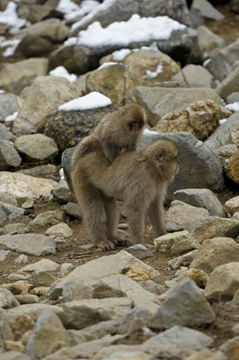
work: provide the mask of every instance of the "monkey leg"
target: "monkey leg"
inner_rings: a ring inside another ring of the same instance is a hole
[[[133,200],[136,200],[127,204],[127,210],[128,224],[130,240],[133,243],[143,243],[144,241],[144,234],[145,214],[145,208],[143,204],[135,199]]]
[[[83,213],[83,217],[87,232],[90,239],[101,249],[106,250],[114,249],[114,245],[108,238],[107,233],[108,223],[107,214],[105,210],[104,196],[101,191],[97,189],[93,186],[88,187],[86,192],[82,191],[80,198],[80,202],[82,207]]]
[[[152,225],[156,236],[160,236],[164,234],[166,234],[166,230],[165,223],[164,214],[163,201],[159,198],[155,198],[157,199],[154,199],[150,206],[148,210],[148,213],[149,219]]]
[[[121,245],[125,243],[125,239],[121,238],[120,237],[116,235],[116,232],[119,220],[119,214],[117,206],[116,199],[111,197],[106,197],[105,195],[105,208],[107,216],[107,238],[116,245]]]

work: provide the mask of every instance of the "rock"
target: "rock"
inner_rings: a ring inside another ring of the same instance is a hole
[[[197,286],[194,281],[188,278],[183,278],[171,291],[167,298],[155,314],[151,321],[149,326],[156,329],[160,329],[164,328],[168,329],[175,325],[187,326],[194,327],[213,322],[215,315],[209,304],[206,300],[201,291]],[[195,308],[197,310],[195,313]]]
[[[44,58],[35,58],[33,59],[28,59],[13,63],[6,64],[6,63],[2,65],[0,73],[0,87],[6,89],[11,92],[19,94],[24,87],[31,85],[33,79],[38,76],[42,76],[47,74],[48,60]]]
[[[5,170],[9,168],[10,167],[18,167],[21,163],[22,160],[18,153],[13,146],[13,145],[10,141],[6,140],[0,139],[0,170]]]
[[[169,113],[182,110],[194,103],[198,101],[206,101],[211,100],[219,105],[223,104],[221,99],[215,90],[211,89],[203,88],[180,88],[180,92],[178,88],[153,87],[153,88],[140,86],[142,87],[136,87],[135,91],[135,95],[136,99],[145,109],[147,113],[148,122],[153,126],[165,115]]]
[[[215,50],[215,49],[219,48],[219,49],[223,47],[224,45],[224,41],[221,37],[217,35],[208,28],[205,26],[200,26],[197,28],[198,38],[198,46],[202,54],[207,54],[212,55]]]
[[[0,202],[0,224],[2,224],[7,220],[12,220],[24,214],[24,210],[18,207],[9,204],[3,203],[5,202]]]
[[[50,228],[47,229],[45,234],[51,236],[57,237],[61,237],[65,238],[69,237],[73,235],[73,232],[71,228],[65,223],[60,223],[55,225]]]
[[[21,272],[39,273],[42,272],[52,271],[56,270],[59,266],[57,263],[49,259],[43,259],[34,263],[29,264],[18,270]]]
[[[226,99],[226,97],[230,94],[234,92],[239,91],[238,81],[239,79],[239,66],[238,66],[228,74],[222,81],[217,88],[217,91],[222,98]]]
[[[16,52],[16,53],[20,53],[22,56],[27,57],[41,56],[46,55],[51,51],[54,49],[52,41],[44,36],[28,34],[24,36],[24,37],[17,47]]]
[[[239,117],[239,113],[233,113],[227,120],[227,121],[220,125],[214,132],[214,133],[203,143],[213,151],[224,145],[233,143],[232,142],[232,140],[231,136],[232,132],[238,128]]]
[[[22,331],[24,330],[24,325],[23,327],[22,320],[27,326],[27,330],[32,329],[33,327],[32,321],[36,321],[40,314],[47,311],[48,312],[54,313],[58,315],[63,311],[60,307],[52,305],[37,303],[39,304],[33,304],[21,305],[14,308],[8,310],[8,313],[11,320],[12,325],[14,329],[18,326],[19,326],[18,330],[22,334],[26,331]],[[26,321],[27,318],[27,323]]]
[[[66,276],[74,269],[74,265],[70,263],[63,263],[60,268],[60,271],[61,277],[65,277]]]
[[[192,262],[190,266],[192,268],[201,269],[208,273],[209,273],[216,267],[220,265],[235,261],[237,261],[239,254],[239,246],[233,239],[224,237],[218,237],[206,240],[202,244],[195,258]]]
[[[19,305],[19,303],[10,291],[4,288],[1,288],[0,286],[0,308],[7,309],[9,309]]]
[[[31,284],[29,282],[25,281],[18,281],[16,282],[15,282],[7,284],[1,284],[1,286],[7,289],[13,293],[14,294],[27,294],[31,287]]]
[[[56,254],[56,245],[54,240],[48,237],[41,234],[35,234],[31,234],[17,235],[4,235],[0,236],[0,246],[11,250],[37,256],[43,256],[49,254]]]
[[[36,177],[51,179],[57,181],[59,180],[59,176],[58,171],[56,166],[52,164],[44,164],[42,165],[37,166],[27,169],[23,169],[19,170],[19,172],[24,174]]]
[[[190,233],[194,229],[205,223],[205,221],[209,215],[209,214],[208,210],[190,205],[185,203],[178,200],[174,200],[171,204],[169,209],[167,213],[167,221],[176,222],[174,223],[182,225],[184,229],[189,231]]]
[[[26,255],[22,254],[23,255],[20,255],[13,261],[17,264],[24,264],[28,263],[28,257]]]
[[[11,93],[1,93],[0,96],[0,119],[1,121],[5,121],[6,117],[16,112],[19,112],[23,102],[22,98]],[[16,137],[2,124],[1,123],[0,130],[0,138],[7,140],[12,140]]]
[[[218,298],[223,299],[231,299],[234,295],[236,291],[239,287],[239,262],[233,262],[225,264],[216,267],[211,274],[207,283],[205,290],[205,296],[209,299],[213,300]]]
[[[218,127],[220,118],[222,117],[221,107],[212,100],[208,100],[206,101],[199,101],[189,106],[183,110],[167,114],[162,117],[155,126],[155,130],[161,132],[187,131],[191,133],[199,139],[202,140],[206,138]],[[232,112],[227,112],[228,117]],[[225,115],[222,116],[225,117]]]
[[[194,350],[200,350],[206,347],[211,346],[214,340],[213,338],[198,331],[181,326],[174,326],[168,330],[164,331],[157,335],[152,337],[144,343],[147,344],[155,344],[159,346],[162,345],[167,345],[174,346],[178,348],[188,348]]]
[[[34,329],[30,336],[26,347],[26,351],[32,359],[38,359],[53,353],[63,347],[67,346],[66,332],[58,316],[54,313],[47,311],[41,313],[38,318]]]
[[[11,253],[10,251],[2,250],[0,250],[0,262],[5,261],[7,258]]]
[[[80,219],[82,219],[82,211],[79,204],[77,203],[69,202],[65,205],[64,210],[64,212],[68,215],[75,218]]]
[[[238,92],[234,92],[228,95],[226,99],[227,104],[231,104],[235,102],[238,102],[239,100],[239,90]]]
[[[59,313],[59,316],[63,323],[65,327],[77,329],[81,329],[87,326],[95,324],[99,322],[119,317],[132,307],[132,301],[127,298],[108,298],[106,299],[95,299],[77,300],[63,304],[62,307],[63,312]]]
[[[203,288],[205,288],[206,285],[209,277],[203,270],[199,269],[198,269],[190,268],[192,269],[188,269],[184,272],[183,273],[182,277],[187,277],[191,279],[196,283],[198,287]]]
[[[77,89],[74,85],[64,78],[47,76],[39,76],[33,83],[30,89],[16,120],[14,121],[13,132],[19,134],[25,134],[44,130],[47,116],[57,110],[58,106],[77,97],[78,95]]]
[[[191,15],[191,19],[194,26],[202,25],[206,20],[214,20],[218,21],[224,19],[224,16],[215,8],[213,6],[209,1],[205,0],[194,0],[192,4],[190,13]]]
[[[134,256],[140,260],[144,258],[151,257],[153,256],[153,253],[146,247],[142,244],[135,244],[127,248],[127,251]]]
[[[219,50],[205,66],[215,78],[221,81],[231,72],[235,63],[238,59],[239,49],[239,42],[238,40],[232,43],[231,43]]]
[[[218,159],[203,143],[199,141],[191,134],[185,132],[161,134],[153,131],[145,131],[138,148],[142,149],[157,140],[161,139],[165,139],[173,141],[179,149],[179,154],[177,158],[179,166],[179,171],[173,183],[169,187],[168,196],[173,198],[172,193],[178,189],[191,188],[210,188],[213,192],[223,188],[223,184],[222,165]]]
[[[198,249],[199,245],[196,240],[192,237],[188,231],[179,231],[181,232],[177,232],[170,234],[163,235],[159,237],[154,240],[154,245],[156,249],[157,252],[161,253],[165,253],[170,256],[183,254],[184,253],[194,249]]]
[[[0,354],[0,360],[31,360],[29,356],[20,352],[15,351],[11,351],[6,353]]]
[[[65,302],[76,300],[91,298],[110,298],[117,297],[122,298],[127,297],[132,301],[134,306],[137,306],[148,311],[152,313],[157,310],[159,303],[158,297],[148,291],[143,289],[138,283],[132,280],[121,274],[108,275],[110,276],[103,277],[99,280],[90,282],[86,285],[86,284],[75,281],[70,282],[66,283],[63,289],[63,297]]]
[[[62,64],[69,72],[77,74],[82,74],[98,67],[99,61],[102,56],[109,54],[116,50],[122,49],[122,47],[133,48],[139,48],[143,46],[150,46],[154,40],[157,48],[168,55],[172,55],[175,61],[182,61],[184,64],[189,55],[197,37],[196,31],[185,26],[167,17],[155,17],[154,20],[158,22],[157,33],[152,34],[151,28],[147,29],[148,24],[152,23],[152,18],[145,18],[135,14],[127,21],[119,23],[122,28],[122,37],[117,41],[112,42],[111,37],[112,31],[120,31],[118,24],[113,23],[108,26],[103,28],[101,23],[96,23],[83,32],[79,32],[78,37],[72,42],[70,38],[68,43],[66,41],[63,47],[53,52],[50,57],[49,62],[50,70]],[[124,35],[125,29],[134,25],[135,35],[144,25],[145,31],[141,39],[133,34],[130,38]],[[94,40],[93,44],[89,44],[87,39],[93,33],[97,32],[99,36]],[[165,36],[165,28],[169,29],[167,36]],[[180,52],[174,50],[180,48]],[[160,31],[161,26],[164,31]]]
[[[225,166],[228,161],[228,160],[233,154],[237,150],[237,146],[233,144],[228,144],[223,146],[222,146],[217,149],[214,151],[215,153],[218,157],[222,164],[223,165]]]
[[[172,259],[173,260],[169,260],[168,265],[173,269],[177,269],[182,266],[189,266],[195,257],[198,251],[199,250],[194,250],[185,254]]]
[[[94,71],[88,73],[86,77],[86,88],[87,92],[97,91],[103,94],[111,99],[113,105],[120,106],[125,103],[125,99],[133,101],[135,101],[134,94],[134,84],[130,78],[125,66],[123,64],[111,63],[113,64],[106,65],[99,68]]]
[[[18,198],[31,198],[36,199],[40,198],[48,200],[52,190],[56,187],[57,183],[54,181],[49,179],[37,178],[19,173],[14,173],[3,171],[0,174],[0,192],[6,192]]]
[[[19,4],[18,11],[19,16],[27,20],[31,23],[35,23],[51,16],[52,14],[59,15],[58,11],[55,8],[55,1],[51,1],[51,2],[48,1],[44,4],[39,4],[34,1],[30,3],[24,2]]]
[[[211,88],[213,84],[213,76],[202,66],[189,64],[191,65],[186,65],[182,70],[183,76],[185,80],[189,87],[196,88]],[[177,75],[173,77],[176,81]]]
[[[30,228],[34,229],[39,227],[46,226],[50,226],[58,224],[59,222],[63,221],[63,215],[61,211],[57,210],[50,210],[39,214],[31,221],[29,223]]]
[[[60,183],[58,183],[57,187],[53,190],[53,194],[54,198],[56,198],[59,202],[66,203],[72,199],[73,197],[71,190],[70,190],[68,185],[66,181],[65,180],[61,180]]]
[[[207,189],[184,189],[182,190],[178,190],[174,193],[176,200],[178,200],[186,203],[193,206],[204,208],[208,210],[210,215],[223,217],[225,214],[223,206],[220,202],[217,197],[211,190]]]
[[[239,211],[239,196],[236,196],[226,201],[224,205],[225,210],[228,214],[233,215],[234,213]]]
[[[69,30],[70,29],[59,20],[61,19],[56,19],[50,18],[52,19],[47,19],[43,21],[39,21],[38,23],[31,25],[27,27],[20,32],[21,36],[29,35],[42,36],[48,38],[54,42],[62,42],[67,37]]]
[[[38,296],[37,295],[29,294],[26,294],[22,295],[17,295],[15,296],[17,300],[21,305],[24,304],[35,304],[40,302],[40,300]]]
[[[208,349],[204,349],[200,351],[193,354],[186,358],[186,360],[227,360],[227,357],[220,351],[212,351]]]
[[[31,160],[38,160],[43,161],[41,160],[53,159],[58,152],[58,148],[54,140],[42,134],[34,134],[32,135],[23,135],[17,138],[15,142],[15,146],[18,151]]]
[[[165,3],[162,1],[145,1],[140,6],[137,1],[133,0],[129,0],[126,2],[121,0],[114,4],[109,3],[108,6],[104,4],[104,5],[99,6],[89,14],[82,19],[74,28],[72,34],[76,35],[80,29],[84,29],[91,23],[95,21],[99,21],[104,27],[116,21],[123,21],[127,20],[134,14],[139,14],[146,17],[156,16],[163,15],[167,15],[172,18],[177,20],[182,23],[189,24],[190,22],[189,12],[185,2],[181,0],[176,4],[174,3]]]
[[[202,224],[193,230],[193,235],[201,244],[204,240],[216,237],[235,237],[238,235],[239,229],[239,221],[235,219],[231,219],[215,217],[211,217]]]
[[[79,111],[58,111],[53,113],[48,116],[47,120],[44,134],[54,139],[60,151],[63,152],[66,148],[74,146],[79,142],[79,140],[88,135],[90,130],[100,121],[103,116],[110,112],[114,111],[116,108],[110,105],[103,107],[89,110]],[[67,150],[63,153],[62,158],[63,167],[65,172],[65,166],[71,155],[74,148]],[[70,155],[68,156],[67,152],[70,152]],[[69,163],[67,167],[70,167]]]
[[[238,150],[234,152],[229,159],[229,161],[226,165],[225,170],[227,176],[237,184],[239,184],[239,150]]]

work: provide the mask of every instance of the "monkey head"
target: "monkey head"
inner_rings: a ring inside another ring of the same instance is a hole
[[[179,170],[179,166],[176,160],[178,154],[178,150],[175,144],[168,140],[158,140],[151,145],[146,149],[144,151],[152,167],[157,175],[160,179],[165,181],[172,182]]]
[[[147,124],[145,111],[144,110],[140,105],[131,103],[124,106],[120,109],[120,114],[122,119],[125,119],[124,124],[125,130],[127,134],[129,133],[136,134],[141,132],[146,125]]]

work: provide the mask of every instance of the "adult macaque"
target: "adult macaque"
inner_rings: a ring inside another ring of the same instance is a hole
[[[115,238],[115,233],[118,223],[118,213],[115,198],[122,198],[126,203],[130,240],[134,243],[143,242],[144,224],[145,218],[147,213],[152,224],[156,237],[166,233],[165,226],[163,205],[167,190],[168,185],[174,178],[178,170],[178,165],[176,161],[178,151],[174,143],[166,140],[158,140],[152,144],[146,149],[140,152],[121,153],[112,163],[105,156],[103,150],[92,152],[78,159],[74,164],[71,175],[74,192],[82,208],[85,225],[90,239],[99,247],[105,249],[109,249],[114,248],[117,244],[119,239]]]
[[[146,116],[143,108],[137,104],[127,104],[118,110],[104,116],[103,118],[95,128],[91,134],[83,139],[77,146],[76,150],[74,152],[72,160],[73,165],[81,157],[93,151],[96,151],[102,147],[105,155],[112,162],[116,156],[123,151],[131,151],[136,150],[138,142],[142,133],[143,129],[146,124]]]

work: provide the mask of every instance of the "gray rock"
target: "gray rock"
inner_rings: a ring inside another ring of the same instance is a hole
[[[233,143],[232,142],[231,133],[239,128],[239,113],[233,113],[227,120],[227,121],[222,124],[215,130],[213,134],[209,136],[209,137],[204,143],[207,147],[214,151],[215,150],[224,145]]]
[[[31,304],[21,305],[8,310],[8,312],[9,318],[12,323],[20,316],[24,316],[29,317],[34,321],[36,321],[40,314],[47,311],[52,312],[59,315],[62,311],[60,307],[52,305],[44,304],[38,303],[40,304]]]
[[[185,66],[182,70],[184,78],[189,87],[196,88],[211,88],[213,84],[213,76],[203,67],[199,65],[194,65],[190,64],[190,65]],[[176,74],[172,79],[177,80],[179,76],[182,76],[181,72],[180,74]]]
[[[152,257],[153,255],[153,254],[147,247],[142,244],[135,244],[126,249],[128,250],[127,251],[137,258],[140,259],[146,258],[148,257]]]
[[[191,188],[208,188],[214,191],[217,191],[223,188],[223,183],[222,166],[220,162],[213,152],[200,141],[199,141],[191,134],[184,132],[161,134],[152,131],[144,134],[141,141],[140,148],[144,148],[158,139],[167,139],[173,141],[179,149],[179,154],[177,158],[179,165],[179,171],[173,183],[169,187],[169,194],[171,194],[178,189]]]
[[[2,354],[0,354],[0,360],[31,360],[29,356],[23,353],[18,352],[14,351],[9,351],[11,352],[6,352]]]
[[[112,23],[116,21],[125,21],[129,19],[133,14],[139,14],[144,17],[154,17],[162,15],[167,15],[172,18],[177,20],[182,23],[190,24],[189,12],[185,1],[181,0],[172,3],[166,2],[162,0],[143,0],[140,4],[135,0],[120,0],[116,4],[110,3],[106,8],[105,4],[98,7],[86,16],[75,26],[73,30],[72,35],[76,35],[80,29],[85,29],[91,22],[98,21],[105,27]]]
[[[45,271],[52,271],[56,270],[59,266],[57,263],[49,259],[43,259],[34,263],[29,264],[18,270],[22,272],[39,273]]]
[[[7,140],[11,141],[15,139],[15,135],[10,131],[9,130],[5,125],[1,124],[0,125],[0,139],[3,140]]]
[[[218,48],[220,48],[224,46],[224,41],[221,37],[217,35],[208,28],[205,26],[200,26],[197,28],[198,38],[198,46],[202,54],[207,54],[211,55]]]
[[[226,101],[228,104],[236,102],[239,102],[239,91],[235,91],[237,92],[233,92],[226,97]]]
[[[159,237],[154,240],[154,245],[156,249],[157,252],[161,253],[165,253],[170,256],[179,255],[194,249],[198,249],[199,248],[199,244],[198,243],[188,231],[179,231],[181,232],[177,232],[170,234],[163,235]]]
[[[181,225],[184,229],[190,232],[191,232],[196,228],[205,223],[206,220],[208,219],[209,213],[206,209],[193,206],[175,199],[171,204],[169,209],[167,213],[167,221],[174,222],[177,224]]]
[[[208,239],[216,237],[232,237],[232,238],[237,236],[239,232],[239,220],[231,218],[210,217],[207,219],[205,219],[204,223],[199,226],[193,230],[193,236],[201,243],[206,239]]]
[[[33,58],[31,59],[23,60],[18,62],[12,63],[7,64],[7,63],[3,64],[0,73],[0,88],[5,88],[11,92],[19,94],[24,87],[31,85],[33,78],[43,75],[47,75],[48,60],[44,58]]]
[[[23,99],[16,95],[11,93],[1,93],[0,96],[0,121],[4,121],[6,117],[13,114],[14,113],[19,111],[22,105],[23,101]],[[0,131],[0,138],[3,138],[7,140],[11,140],[15,137],[14,136],[3,124],[1,124]],[[5,133],[5,137],[1,137],[4,135]]]
[[[0,236],[0,246],[7,249],[32,255],[38,256],[42,256],[50,254],[56,254],[56,244],[54,240],[48,237],[41,234],[31,234],[17,235],[4,235]]]
[[[171,290],[167,298],[163,303],[152,319],[149,326],[157,329],[170,328],[175,325],[188,326],[193,327],[211,323],[214,319],[215,315],[209,304],[206,300],[201,291],[197,286],[194,281],[188,278],[184,278]],[[195,308],[197,310],[195,313]]]
[[[198,250],[194,250],[192,251],[180,256],[168,261],[169,266],[173,269],[177,269],[182,266],[189,266],[191,263],[195,258],[198,252]]]
[[[53,191],[53,196],[59,201],[63,203],[67,203],[69,201],[73,198],[72,192],[71,192],[67,183],[65,180],[62,180]]]
[[[42,134],[35,134],[31,135],[24,135],[20,136],[16,139],[15,144],[16,149],[26,157],[31,160],[40,160],[40,161],[49,159],[53,159],[58,152],[58,148],[54,140]]]
[[[26,98],[17,118],[14,122],[13,129],[13,133],[22,133],[27,134],[44,129],[47,116],[57,110],[58,106],[77,97],[78,97],[78,92],[76,87],[65,78],[46,76],[39,76],[33,83]]]
[[[222,80],[230,73],[239,57],[239,40],[236,41],[232,43],[231,43],[223,48],[212,57],[211,61],[206,64],[205,66],[216,79],[221,80]]]
[[[19,53],[25,57],[29,57],[47,55],[47,52],[48,53],[54,49],[53,43],[50,39],[40,35],[35,35],[27,34],[22,40],[17,47],[16,52],[16,53],[20,54]]]
[[[39,198],[49,200],[52,190],[56,187],[57,183],[53,180],[49,179],[38,178],[23,174],[15,172],[14,173],[5,171],[0,171],[0,193],[7,193],[17,198],[35,199]]]
[[[181,25],[180,28],[174,29],[167,39],[163,38],[160,31],[157,34],[155,33],[153,38],[138,42],[136,37],[134,42],[133,38],[127,43],[125,40],[122,44],[109,42],[102,43],[100,36],[98,39],[98,44],[94,44],[94,47],[90,47],[87,43],[85,44],[80,35],[76,45],[63,46],[62,48],[56,50],[50,55],[49,64],[50,70],[62,64],[70,73],[83,74],[93,69],[98,67],[100,58],[106,54],[110,54],[114,51],[122,48],[122,46],[129,48],[139,48],[143,46],[151,46],[152,40],[156,42],[158,49],[167,54],[172,56],[175,61],[180,61],[185,62],[188,57],[197,38],[197,32],[194,30]],[[103,31],[109,31],[109,35],[112,30],[106,27]],[[84,31],[87,38],[87,31],[92,30],[88,29]],[[174,50],[180,48],[179,52]],[[125,2],[124,7],[125,9]]]
[[[220,265],[232,262],[237,261],[239,257],[239,246],[233,239],[224,237],[218,237],[206,240],[202,244],[195,258],[191,263],[190,268],[194,268],[203,270],[208,273],[209,273],[215,268]]]
[[[59,316],[63,323],[65,327],[69,328],[80,329],[97,323],[101,321],[109,320],[115,318],[120,317],[127,311],[132,307],[132,302],[129,298],[119,298],[95,299],[77,300],[61,305],[63,312],[59,313]]]
[[[30,228],[32,228],[32,229],[44,226],[50,226],[55,225],[62,221],[63,221],[63,215],[61,211],[55,210],[50,210],[39,214],[31,221],[29,223]]]
[[[218,21],[224,19],[224,17],[219,11],[214,8],[212,4],[206,0],[194,0],[192,4],[190,13],[193,26],[197,26],[201,25],[207,20],[214,20]]]
[[[54,313],[47,311],[40,314],[38,318],[35,326],[29,338],[27,343],[26,350],[27,354],[34,360],[40,359],[56,351],[63,347],[67,346],[66,332],[58,316]]]
[[[225,212],[223,206],[220,202],[217,197],[213,192],[208,189],[182,189],[184,190],[179,190],[174,193],[176,199],[187,203],[193,206],[204,208],[208,210],[210,215],[214,216],[221,216],[221,217],[225,216]]]
[[[4,288],[1,288],[0,286],[0,308],[7,309],[9,309],[15,307],[19,305],[19,303],[10,291]]]
[[[42,21],[37,22],[37,23],[24,28],[21,32],[21,36],[24,35],[24,36],[29,34],[34,35],[40,36],[44,36],[50,39],[55,42],[59,42],[63,41],[67,37],[69,30],[68,26],[67,26],[59,19],[50,18]]]
[[[213,338],[200,332],[186,327],[180,326],[173,326],[173,327],[151,338],[144,343],[147,344],[155,344],[159,346],[162,345],[167,345],[174,346],[180,348],[188,348],[194,350],[200,350],[206,347],[210,347],[214,340]]]
[[[177,110],[181,110],[194,103],[200,100],[211,100],[215,101],[218,105],[223,105],[222,99],[218,95],[215,90],[211,89],[203,88],[180,88],[180,92],[178,88],[151,87],[140,87],[136,87],[135,94],[137,101],[146,109],[148,121],[151,125],[155,125],[159,121],[161,117],[169,113],[173,112]]]
[[[205,290],[205,296],[209,299],[214,300],[219,298],[222,299],[232,299],[236,291],[239,287],[239,262],[232,262],[230,263],[221,265],[216,267],[211,274],[207,283]]]
[[[17,300],[21,305],[24,304],[35,304],[40,302],[40,298],[36,295],[30,294],[19,294],[21,295],[16,295],[15,297]]]
[[[0,202],[0,224],[2,224],[7,220],[12,220],[24,214],[24,210],[18,207],[2,202]]]
[[[129,266],[126,260],[119,256],[113,255],[109,255],[107,256],[103,256],[99,258],[86,263],[77,267],[63,279],[55,283],[50,291],[50,295],[52,299],[57,298],[62,292],[63,287],[68,281],[72,281],[76,280],[81,281],[86,285],[90,282],[98,280],[105,276],[113,274],[118,274],[123,273],[128,270]]]
[[[18,167],[21,163],[21,158],[17,151],[15,149],[13,145],[10,141],[6,140],[0,139],[0,170],[5,170],[9,168],[10,167]]]
[[[10,223],[5,225],[2,230],[2,235],[7,235],[22,234],[27,233],[29,230],[25,223]]]
[[[217,88],[217,91],[222,98],[226,99],[228,95],[233,94],[231,93],[239,91],[239,84],[238,86],[239,78],[239,66],[238,66],[228,74],[219,85]]]
[[[10,251],[4,250],[0,250],[0,262],[5,261],[7,258],[11,253]]]
[[[23,169],[19,170],[19,172],[24,174],[36,177],[45,178],[49,179],[56,180],[58,181],[60,177],[59,176],[58,170],[56,166],[52,164],[45,164],[41,165],[33,167],[27,169]]]
[[[60,237],[65,238],[69,237],[73,235],[73,232],[69,225],[68,225],[65,223],[61,222],[61,223],[54,225],[46,230],[45,234],[54,237]]]

